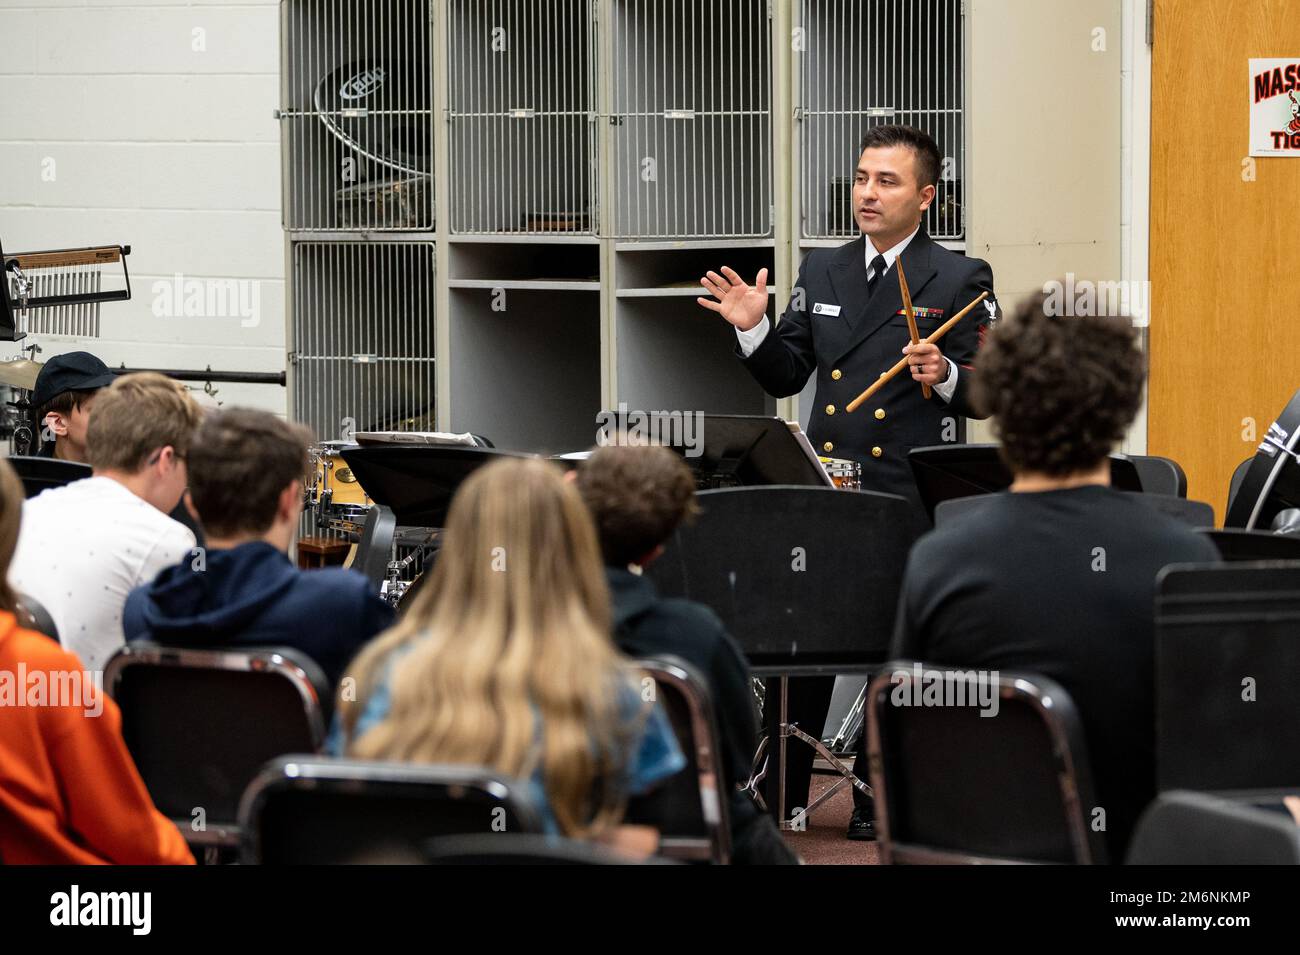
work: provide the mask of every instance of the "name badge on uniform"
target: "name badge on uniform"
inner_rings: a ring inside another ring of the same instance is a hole
[[[824,315],[830,317],[836,317],[840,315],[841,311],[841,306],[822,303],[815,303],[813,309],[813,315]]]

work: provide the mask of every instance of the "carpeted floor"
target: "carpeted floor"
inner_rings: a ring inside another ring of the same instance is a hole
[[[792,849],[808,864],[850,865],[855,864],[879,864],[878,848],[874,842],[857,842],[846,840],[845,835],[852,810],[851,790],[846,786],[808,816],[806,832],[785,831],[784,835]],[[815,798],[829,787],[837,777],[815,773],[811,786],[811,798]]]

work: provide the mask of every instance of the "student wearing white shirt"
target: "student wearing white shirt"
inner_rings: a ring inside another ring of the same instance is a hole
[[[87,456],[94,476],[41,494],[24,503],[21,531],[9,578],[15,589],[38,600],[52,615],[63,647],[77,654],[89,670],[100,670],[123,643],[122,612],[127,594],[194,550],[195,538],[191,531],[166,515],[179,503],[187,484],[185,458],[203,413],[183,385],[154,372],[123,376],[97,395],[87,429]]]

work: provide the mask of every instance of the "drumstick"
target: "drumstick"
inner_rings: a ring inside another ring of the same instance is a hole
[[[905,356],[899,362],[888,371],[881,374],[878,380],[845,407],[846,412],[851,413],[906,367],[909,359]],[[921,341],[925,343],[935,343],[940,339],[979,303],[988,297],[989,293],[985,291],[937,329],[934,333]]]
[[[919,343],[919,335],[915,319],[914,311],[900,255],[896,260],[900,291],[911,339],[911,344],[915,345]],[[931,388],[927,383],[922,383],[923,397],[927,400],[931,398]]]

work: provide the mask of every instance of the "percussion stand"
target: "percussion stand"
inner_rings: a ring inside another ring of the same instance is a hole
[[[838,792],[847,784],[869,796],[874,795],[871,787],[854,773],[851,767],[833,754],[820,739],[809,734],[788,719],[788,696],[789,674],[769,674],[773,679],[778,695],[778,731],[774,754],[767,753],[771,737],[765,736],[760,742],[752,764],[755,770],[744,787],[765,811],[767,807],[759,787],[770,771],[777,780],[777,820],[780,828],[787,831],[803,829],[808,815]],[[807,745],[830,764],[840,777],[824,792],[804,807],[796,819],[786,819],[786,797],[784,781],[788,741],[792,739]],[[841,668],[835,668],[836,675],[845,671]],[[755,672],[761,672],[762,668],[756,668]]]

